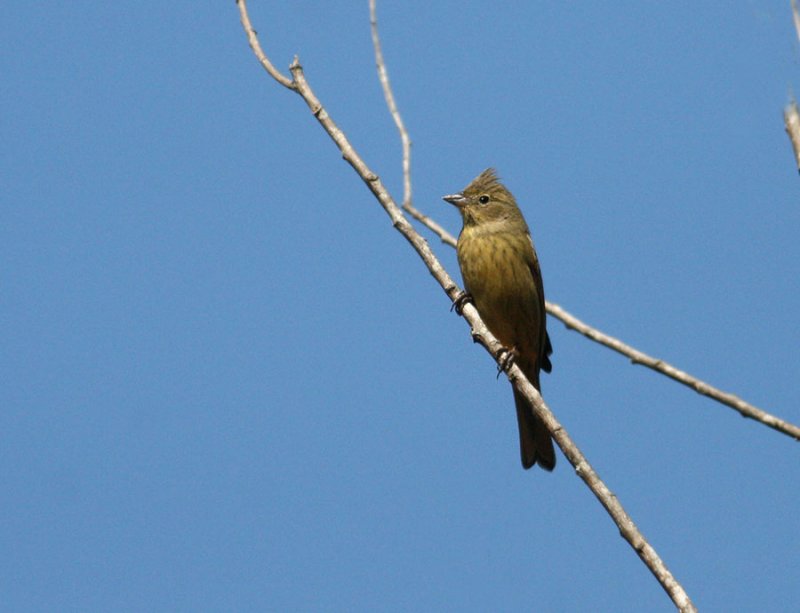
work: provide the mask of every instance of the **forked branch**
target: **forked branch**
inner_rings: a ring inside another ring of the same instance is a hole
[[[242,23],[253,51],[267,72],[281,84],[301,96],[323,128],[334,141],[345,159],[362,179],[390,217],[394,226],[413,247],[452,302],[462,293],[460,289],[437,259],[426,242],[408,221],[377,175],[370,170],[329,115],[306,81],[302,67],[296,57],[290,68],[291,80],[275,70],[261,49],[257,36],[250,23],[245,0],[238,0]],[[622,535],[631,545],[681,611],[697,611],[689,597],[635,525],[617,499],[602,481],[517,365],[512,365],[507,372],[509,379],[531,403],[537,415],[546,425],[567,458],[616,523]],[[502,346],[491,334],[472,305],[467,303],[461,312],[472,328],[472,336],[493,356],[501,355]]]

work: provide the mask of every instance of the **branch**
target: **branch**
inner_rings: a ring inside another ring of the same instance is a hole
[[[384,60],[377,25],[377,20],[375,6],[375,0],[369,0],[371,34],[373,43],[379,80],[382,87],[387,106],[398,130],[401,140],[403,157],[402,161],[404,193],[403,208],[411,206],[412,198],[410,167],[411,143],[410,138],[396,104]]]
[[[241,22],[247,36],[248,42],[256,57],[264,68],[278,83],[291,90],[296,90],[294,82],[274,67],[262,49],[259,42],[257,34],[250,21],[245,2],[237,0],[237,4],[239,5]]]
[[[412,143],[396,103],[383,56],[376,15],[375,0],[369,0],[371,34],[375,53],[376,66],[380,83],[383,91],[387,106],[399,133],[402,145],[402,160],[404,195],[402,209],[409,213],[413,218],[422,223],[439,236],[444,243],[455,246],[456,240],[452,235],[435,221],[421,212],[413,206],[410,164]]]
[[[287,85],[285,77],[276,71],[264,56],[248,18],[245,0],[238,0],[243,26],[256,56],[270,75],[283,85],[299,94],[327,133],[334,141],[345,159],[362,179],[390,217],[394,226],[413,247],[451,300],[455,301],[463,293],[439,262],[424,239],[413,228],[381,182],[380,178],[370,170],[329,115],[306,81],[302,67],[296,57],[290,67],[292,81]],[[612,492],[604,484],[516,364],[508,369],[509,380],[529,399],[536,414],[546,425],[572,465],[618,526],[621,534],[631,545],[681,611],[697,611],[689,597],[667,568],[654,549],[647,542]],[[482,344],[496,360],[504,353],[504,348],[488,330],[473,305],[467,304],[461,312],[472,328],[473,338]]]
[[[595,495],[619,528],[621,536],[628,542],[658,581],[679,610],[683,612],[697,611],[689,596],[672,574],[623,508],[617,497],[605,484],[547,406],[536,388],[527,380],[519,367],[514,364],[508,371],[509,379],[524,395],[532,405],[538,418],[542,420],[577,473]],[[477,318],[467,314],[467,307],[476,312],[472,304],[464,307],[464,315],[473,327],[473,337],[479,327],[485,329],[484,324]],[[497,339],[491,339],[495,344]]]
[[[633,364],[640,364],[667,376],[689,387],[699,393],[737,410],[743,417],[750,418],[800,441],[800,427],[790,423],[760,409],[731,393],[724,392],[660,359],[648,355],[586,324],[556,304],[548,303],[547,309],[549,313],[563,322],[567,328],[572,329],[597,342],[629,358]]]
[[[796,102],[793,97],[784,109],[784,122],[785,128],[790,140],[799,172],[800,170],[800,113]],[[791,6],[794,26],[799,40],[800,40],[800,10],[798,6],[797,0],[791,0]]]
[[[785,129],[790,140],[799,172],[800,170],[800,113],[796,102],[793,97],[784,109],[784,121]]]

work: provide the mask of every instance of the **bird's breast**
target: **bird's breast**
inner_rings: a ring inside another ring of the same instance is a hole
[[[538,347],[543,314],[543,305],[538,293],[529,262],[534,258],[528,233],[485,233],[465,230],[459,238],[457,251],[459,263],[466,288],[471,295],[482,318],[492,332],[505,346],[521,348],[529,346]]]

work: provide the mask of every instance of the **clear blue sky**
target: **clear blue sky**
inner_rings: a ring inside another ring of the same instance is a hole
[[[0,365],[0,609],[17,611],[280,610],[671,611],[671,603],[562,456],[554,473],[520,469],[511,391],[415,255],[298,99],[269,80],[248,49],[233,1],[211,3],[8,3],[2,22],[2,73]],[[439,3],[411,2],[378,5],[384,49],[396,95],[414,140],[414,202],[455,232],[458,214],[439,199],[494,165],[523,206],[539,250],[548,298],[608,332],[798,424],[800,183],[780,117],[791,86],[800,89],[800,53],[786,2],[696,3]],[[800,448],[797,443],[597,346],[550,320],[554,371],[543,379],[543,396],[703,611],[794,611],[800,598]],[[400,198],[400,146],[375,76],[366,2],[251,2],[251,14],[265,47],[281,68],[298,52],[314,89],[368,163]],[[453,250],[429,238],[452,275],[459,278]]]

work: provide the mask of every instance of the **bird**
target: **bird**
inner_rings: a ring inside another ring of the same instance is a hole
[[[459,193],[443,196],[445,201],[458,208],[463,224],[457,243],[457,256],[466,292],[464,298],[472,302],[490,331],[510,353],[511,357],[536,389],[540,391],[540,371],[551,372],[552,345],[546,330],[546,315],[543,282],[538,259],[528,226],[512,194],[501,182],[493,168],[487,168]],[[556,459],[552,439],[546,427],[536,415],[523,395],[514,386],[513,391],[518,423],[522,467],[528,469],[536,464],[548,471],[554,470]]]

